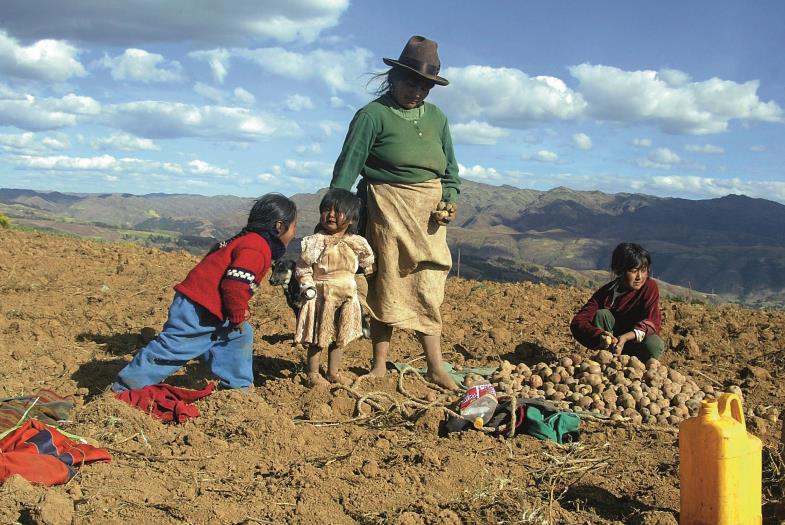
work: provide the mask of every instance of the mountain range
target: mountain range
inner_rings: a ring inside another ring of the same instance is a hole
[[[704,200],[664,198],[640,194],[577,191],[562,187],[541,191],[463,181],[457,221],[448,228],[448,240],[454,257],[454,272],[470,278],[511,281],[524,280],[594,286],[609,279],[608,267],[612,248],[621,241],[639,242],[653,254],[652,275],[661,280],[703,297],[763,306],[785,304],[785,206],[776,202],[736,195]],[[253,199],[230,196],[99,194],[47,192],[19,189],[0,189],[0,211],[19,224],[117,239],[142,240],[154,245],[202,250],[217,239],[229,237],[243,225]],[[318,205],[324,190],[294,195],[299,211],[299,234],[310,233],[318,220]]]

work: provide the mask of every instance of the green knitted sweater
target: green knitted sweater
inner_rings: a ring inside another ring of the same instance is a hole
[[[335,164],[330,186],[351,190],[359,174],[368,181],[398,183],[414,183],[440,178],[442,182],[442,199],[447,202],[455,202],[460,191],[460,181],[451,138],[446,116],[437,106],[426,102],[423,106],[409,110],[399,108],[390,95],[384,95],[361,108],[355,115],[351,123],[340,155]]]

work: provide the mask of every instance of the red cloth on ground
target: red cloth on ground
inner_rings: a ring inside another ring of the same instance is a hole
[[[48,485],[64,484],[76,474],[75,466],[94,461],[111,461],[111,456],[107,450],[87,444],[76,443],[55,429],[35,420],[30,420],[0,440],[0,481],[4,481],[13,475],[18,474],[33,483]]]
[[[197,407],[191,403],[212,393],[216,385],[211,383],[202,390],[195,390],[180,388],[165,384],[149,385],[141,389],[127,390],[115,394],[116,398],[158,418],[165,422],[171,422],[184,423],[187,419],[198,417],[200,413]]]

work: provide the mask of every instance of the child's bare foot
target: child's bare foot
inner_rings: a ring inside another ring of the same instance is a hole
[[[306,385],[311,388],[314,388],[323,386],[327,386],[330,384],[320,373],[316,372],[309,372],[306,376]]]
[[[343,374],[339,373],[332,374],[328,372],[327,376],[327,380],[331,383],[335,384],[339,384],[347,386],[351,384],[353,381]]]
[[[456,391],[460,390],[460,388],[455,382],[449,374],[445,371],[436,372],[428,371],[425,376],[426,380],[442,387],[449,390]]]

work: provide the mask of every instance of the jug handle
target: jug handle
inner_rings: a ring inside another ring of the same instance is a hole
[[[718,400],[718,411],[721,416],[726,416],[726,412],[730,409],[730,416],[741,424],[746,429],[745,417],[742,409],[741,400],[736,394],[730,393],[722,393]]]

